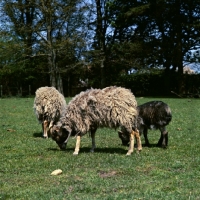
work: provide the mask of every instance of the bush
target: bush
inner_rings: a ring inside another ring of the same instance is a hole
[[[160,72],[154,72],[138,73],[126,75],[122,75],[119,79],[118,84],[127,88],[131,89],[133,93],[137,96],[171,96],[175,94],[170,91],[172,91],[183,96],[194,96],[198,94],[199,94],[200,82],[200,75],[198,74],[194,74],[190,75],[186,74],[179,75],[179,74],[175,72],[173,73],[166,73],[162,71],[158,71]]]

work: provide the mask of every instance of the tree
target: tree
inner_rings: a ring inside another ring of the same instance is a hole
[[[133,1],[127,0],[125,1],[113,1],[110,7],[115,13],[112,24],[121,28],[124,32],[128,33],[128,29],[132,27],[134,33],[133,35],[121,34],[121,38],[130,42],[134,45],[136,40],[142,45],[143,49],[139,60],[142,61],[144,66],[153,67],[164,66],[166,70],[170,70],[172,65],[172,70],[176,70],[176,67],[181,75],[183,72],[183,63],[186,52],[198,45],[199,47],[199,38],[200,34],[198,30],[200,17],[199,0],[191,1],[186,0],[182,1],[178,0],[172,1],[159,0],[155,1],[151,0],[147,1]]]
[[[90,6],[91,12],[92,10],[91,20],[89,23],[89,29],[92,33],[92,47],[87,54],[86,57],[93,67],[93,71],[96,68],[98,72],[96,73],[100,73],[100,87],[102,88],[106,86],[107,85],[106,81],[107,61],[107,41],[106,37],[108,26],[108,15],[106,6],[107,0],[96,0],[91,2]]]
[[[112,1],[106,0],[96,0],[91,4],[91,8],[93,12],[94,19],[91,20],[89,24],[89,29],[93,31],[93,42],[92,47],[87,54],[88,61],[92,67],[90,69],[92,75],[95,76],[94,74],[100,74],[100,76],[96,76],[94,82],[100,82],[100,87],[102,88],[115,82],[118,76],[123,70],[127,71],[133,66],[129,66],[136,63],[137,58],[133,56],[132,52],[137,52],[137,49],[142,47],[136,42],[135,47],[131,46],[129,41],[127,41],[125,37],[133,35],[132,28],[127,28],[125,31],[123,27],[113,25],[114,23],[115,17],[119,11],[115,6],[114,10],[112,6]],[[95,85],[98,86],[98,83]]]
[[[31,55],[31,46],[29,42],[31,37],[28,37],[31,35],[26,35],[23,32],[19,38],[15,32],[16,30],[12,22],[6,13],[6,12],[10,12],[13,8],[8,8],[6,2],[1,2],[0,13],[0,69],[0,80],[4,90],[5,94],[11,94],[12,96],[11,87],[16,87],[19,91],[19,89],[24,83],[28,81],[28,78],[30,81],[30,61],[28,66],[28,62],[29,58],[25,55]],[[20,16],[18,16],[18,23],[14,22],[16,23],[18,27],[20,27]],[[10,16],[14,16],[13,12]],[[27,24],[29,23],[28,20],[27,19]],[[18,30],[20,32],[19,28]],[[16,15],[17,17],[17,12]]]
[[[25,52],[27,57],[31,59],[37,57],[45,57],[47,60],[48,72],[50,76],[50,85],[56,87],[59,91],[63,93],[62,79],[61,74],[65,73],[69,70],[66,66],[72,65],[72,64],[77,62],[78,51],[83,48],[84,42],[84,37],[81,36],[84,34],[81,29],[84,16],[82,7],[78,0],[77,1],[47,0],[38,1],[36,0],[21,0],[15,3],[11,0],[5,0],[5,4],[4,8],[14,25],[16,35],[21,38],[24,43],[27,44]],[[30,49],[32,51],[26,51]]]

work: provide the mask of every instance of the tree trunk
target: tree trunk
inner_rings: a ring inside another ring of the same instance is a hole
[[[57,88],[56,85],[56,81],[57,83],[56,78],[55,63],[53,63],[53,53],[51,51],[51,49],[48,57],[49,75],[50,73],[50,85],[56,88]]]
[[[57,87],[58,91],[64,95],[63,88],[63,84],[61,76],[59,72],[57,74]]]
[[[63,87],[62,80],[57,64],[56,57],[57,55],[56,51],[53,46],[52,41],[52,28],[51,24],[52,24],[51,20],[51,16],[49,16],[47,20],[48,21],[47,30],[47,43],[49,51],[48,59],[48,63],[50,76],[50,85],[54,87],[60,92],[63,94]]]
[[[176,55],[176,64],[178,68],[178,72],[179,74],[183,74],[183,58],[182,53],[183,55],[182,50],[182,27],[180,10],[181,8],[181,0],[176,0],[175,5],[177,9],[177,19],[175,20],[176,28],[176,53],[175,51]]]
[[[96,35],[97,39],[98,49],[100,52],[101,61],[100,66],[101,80],[100,87],[103,88],[106,86],[106,53],[105,36],[105,31],[106,27],[105,26],[105,21],[103,24],[103,17],[101,8],[102,8],[101,4],[101,0],[96,0],[97,18],[97,24]],[[103,26],[104,23],[104,28]]]
[[[50,82],[51,86],[55,87],[58,91],[64,95],[63,90],[63,86],[62,79],[61,75],[57,66],[56,59],[56,54],[55,50],[52,50],[52,52],[51,56],[49,56],[48,60],[48,64],[50,67],[49,66],[50,72]]]
[[[106,62],[105,61],[105,56],[101,61],[101,88],[104,88],[106,85],[106,75],[105,70],[106,70],[105,66]]]
[[[176,0],[175,3],[175,4],[177,11],[177,19],[175,19],[175,27],[176,35],[175,33],[176,38],[175,43],[176,41],[175,54],[175,62],[176,66],[178,69],[178,78],[178,90],[179,94],[182,94],[184,89],[184,85],[182,77],[183,71],[183,67],[182,44],[182,27],[180,10],[181,8],[181,0]]]

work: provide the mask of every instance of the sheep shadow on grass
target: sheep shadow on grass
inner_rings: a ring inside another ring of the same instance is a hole
[[[38,138],[44,138],[43,135],[43,133],[41,132],[35,132],[37,133],[33,133],[33,137]]]
[[[142,147],[147,148],[162,148],[162,146],[160,146],[156,143],[157,144],[151,144],[147,145],[144,143],[143,142]],[[128,145],[119,144],[122,146],[127,146],[127,147],[130,145],[126,144]],[[134,148],[136,149],[137,148],[137,144],[134,144]],[[167,148],[167,147],[166,146],[166,148]],[[165,148],[164,147],[164,149],[165,149]]]
[[[162,146],[158,146],[157,142],[156,144],[152,144],[146,145],[147,144],[142,144],[142,147],[149,148],[162,148]],[[164,148],[163,147],[163,149],[164,149]]]
[[[90,151],[91,148],[89,147],[82,147],[80,151],[80,155],[82,153],[101,153],[116,154],[114,153],[119,154],[125,154],[127,151],[127,149],[119,148],[121,147],[117,148],[114,148],[110,147],[112,148],[107,147],[103,148],[104,147],[100,148],[95,148],[95,151],[93,152]],[[48,148],[48,151],[56,151],[71,152],[73,155],[74,150],[75,149],[70,147],[68,148],[64,149],[66,150],[59,150],[61,149],[54,147],[56,148]],[[135,151],[137,151],[136,148]]]

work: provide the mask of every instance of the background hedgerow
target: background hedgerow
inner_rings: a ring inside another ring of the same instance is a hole
[[[90,153],[91,144],[91,140],[87,134],[82,139],[80,152],[78,156],[72,156],[75,145],[75,139],[71,138],[68,143],[66,151],[60,151],[56,143],[51,139],[43,139],[41,126],[37,121],[33,111],[33,104],[34,98],[9,98],[7,99],[0,99],[0,125],[1,129],[0,134],[1,138],[0,149],[0,199],[79,199],[165,199],[200,199],[200,149],[199,145],[200,137],[200,125],[199,121],[200,111],[200,99],[144,98],[137,98],[138,105],[153,100],[161,100],[167,103],[171,108],[173,117],[171,122],[167,127],[169,134],[169,141],[168,148],[164,149],[156,147],[157,142],[160,136],[160,132],[156,130],[149,131],[148,137],[151,147],[144,147],[141,153],[137,155],[136,151],[130,156],[125,155],[128,147],[122,146],[116,130],[104,128],[97,130],[96,139],[96,143],[97,147],[94,153]],[[58,176],[50,176],[51,172],[59,167],[64,172]],[[144,143],[144,139],[142,135],[142,143]]]

